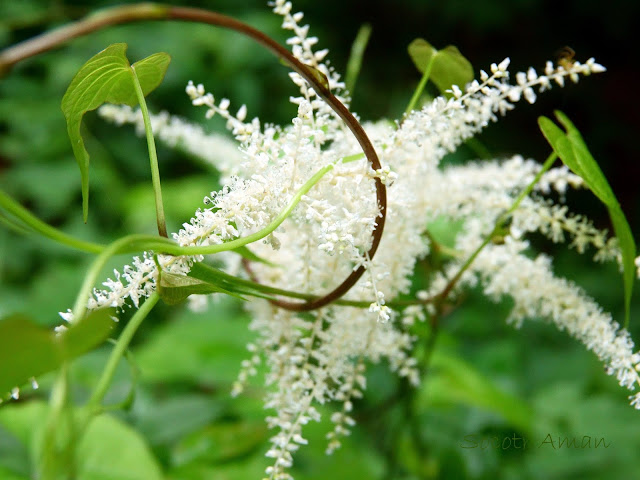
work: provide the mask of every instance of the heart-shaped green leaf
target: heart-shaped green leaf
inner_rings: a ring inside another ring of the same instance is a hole
[[[18,314],[11,315],[0,320],[0,394],[10,391],[14,387],[22,385],[31,378],[56,369],[63,362],[78,356],[100,344],[109,334],[112,328],[111,310],[102,309],[93,312],[82,320],[76,323],[63,333],[59,334],[38,325],[26,315]]]
[[[449,90],[454,84],[464,90],[465,85],[473,80],[474,76],[473,68],[471,64],[460,52],[455,46],[448,46],[441,50],[437,50],[428,42],[422,38],[418,38],[411,42],[408,48],[409,55],[418,70],[423,74],[429,63],[433,61],[430,78],[442,94],[447,95],[446,90]]]
[[[145,96],[156,88],[164,77],[170,61],[169,55],[165,53],[156,53],[130,66],[125,54],[128,45],[121,43],[110,46],[93,57],[83,65],[73,79],[62,100],[61,107],[67,122],[67,129],[72,145],[73,151],[79,166],[81,175],[83,203],[83,218],[86,223],[88,214],[89,173],[89,155],[86,149],[80,132],[83,114],[96,109],[105,103],[124,104],[134,107],[138,102],[134,85],[133,68]]]
[[[628,326],[630,315],[630,305],[635,274],[635,266],[636,246],[627,220],[614,193],[597,163],[589,151],[580,133],[567,116],[560,111],[556,111],[555,116],[564,127],[566,132],[562,131],[553,121],[546,117],[540,117],[538,121],[541,131],[562,162],[577,175],[582,178],[587,186],[605,205],[608,209],[614,230],[619,242],[622,257],[625,300],[625,326]]]

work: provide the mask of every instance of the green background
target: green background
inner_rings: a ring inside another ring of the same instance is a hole
[[[638,468],[638,413],[626,404],[626,392],[602,372],[602,365],[579,344],[543,322],[528,322],[518,331],[505,324],[509,303],[494,307],[472,292],[467,302],[444,320],[436,354],[422,387],[411,390],[381,366],[371,366],[366,397],[356,404],[357,427],[342,449],[328,457],[324,455],[326,424],[308,426],[309,445],[297,454],[294,475],[298,479],[351,478],[569,479],[632,478]],[[561,47],[571,45],[580,61],[593,55],[609,72],[542,94],[535,106],[522,105],[479,137],[496,157],[519,153],[542,160],[549,150],[536,125],[536,118],[561,108],[573,119],[615,190],[636,234],[638,219],[636,136],[640,126],[637,55],[629,44],[640,8],[636,1],[525,1],[325,1],[296,1],[293,7],[302,11],[338,71],[344,71],[352,40],[363,21],[374,28],[352,104],[363,119],[398,118],[420,79],[405,51],[409,41],[422,36],[437,47],[456,44],[477,70],[510,55],[512,71],[541,66]],[[91,154],[91,199],[88,225],[82,223],[79,176],[59,104],[73,75],[87,59],[113,42],[127,42],[132,62],[160,50],[173,56],[165,82],[148,99],[152,111],[163,109],[190,118],[215,131],[223,131],[221,120],[205,121],[202,109],[193,108],[183,90],[188,80],[200,81],[219,98],[228,97],[236,107],[246,102],[251,116],[286,125],[296,110],[286,99],[295,92],[285,69],[268,53],[234,33],[195,25],[148,23],[112,28],[24,62],[0,82],[0,186],[42,219],[76,236],[104,243],[127,233],[154,231],[155,224],[145,142],[129,129],[110,126],[93,114],[87,115],[87,146]],[[129,411],[116,413],[97,424],[79,448],[85,460],[83,479],[124,478],[122,472],[96,473],[118,464],[134,478],[205,479],[259,478],[269,461],[264,457],[269,433],[265,428],[260,379],[246,395],[232,400],[228,394],[251,337],[240,304],[224,301],[203,315],[159,305],[137,336],[133,349],[141,374],[135,403]],[[56,312],[70,308],[91,258],[45,241],[0,230],[0,316],[22,310],[48,326],[59,322]],[[42,404],[52,380],[44,377],[40,391],[25,391],[19,401],[0,407],[0,478],[31,479],[34,443],[32,432],[42,423]],[[170,230],[175,231],[201,205],[202,197],[217,186],[217,174],[198,161],[159,145],[159,157]],[[41,2],[27,0],[0,4],[0,45],[9,45],[114,2]],[[593,266],[588,259],[534,238],[541,250],[557,255],[556,271],[574,280],[618,318],[623,318],[621,279],[614,266]],[[288,35],[279,29],[279,21],[261,1],[190,2],[238,17],[284,42]],[[73,367],[74,397],[81,404],[95,382],[110,349],[106,346],[79,359]],[[606,209],[585,192],[567,198],[573,210],[589,214],[599,227],[608,227]],[[543,442],[548,434],[582,440],[584,436],[605,439],[610,448],[555,449]],[[511,438],[528,437],[528,449],[482,448],[482,440]],[[116,402],[127,395],[131,378],[124,363],[107,401]],[[640,339],[637,302],[632,311],[632,332]],[[126,256],[114,259],[105,274],[129,261]],[[474,157],[463,147],[449,162]],[[479,443],[477,448],[462,448],[468,435]],[[134,454],[123,455],[123,444]]]

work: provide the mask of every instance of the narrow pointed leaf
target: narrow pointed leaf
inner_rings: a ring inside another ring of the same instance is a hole
[[[540,117],[538,123],[543,134],[555,152],[567,167],[582,178],[587,186],[608,209],[615,234],[618,239],[622,257],[625,305],[625,326],[629,324],[630,312],[630,305],[635,274],[635,266],[636,246],[627,220],[621,208],[617,199],[599,166],[589,151],[580,133],[567,116],[560,111],[556,111],[555,116],[564,127],[566,132],[562,131],[553,121],[545,117]]]
[[[372,30],[371,24],[366,23],[361,26],[353,43],[351,48],[351,52],[347,63],[345,79],[345,85],[350,94],[353,95],[356,82],[360,71],[365,50],[370,38]]]
[[[158,286],[158,291],[163,301],[171,306],[180,303],[193,294],[199,294],[222,293],[243,299],[240,295],[229,291],[218,285],[188,276],[169,273],[165,271],[161,271],[159,275]]]
[[[409,44],[408,51],[410,56],[414,64],[419,71],[423,74],[432,57],[434,57],[432,69],[430,75],[430,79],[436,86],[442,94],[451,95],[444,92],[450,89],[454,84],[464,89],[465,85],[472,81],[474,77],[473,68],[471,64],[460,52],[456,46],[448,46],[441,50],[436,49],[424,39],[418,38]]]
[[[85,147],[81,134],[81,123],[85,113],[96,109],[105,103],[122,104],[134,106],[138,103],[133,82],[133,74],[125,53],[128,45],[120,43],[110,46],[93,57],[85,64],[74,77],[63,98],[61,106],[67,122],[67,129],[74,154],[80,169],[82,186],[83,206],[83,218],[86,223],[88,214],[89,172],[89,155]],[[161,83],[171,58],[166,53],[158,53],[133,64],[145,96]]]
[[[246,280],[238,279],[204,263],[200,262],[194,264],[189,274],[189,276],[224,289],[237,295],[244,295],[255,296],[263,298],[271,298],[259,290],[255,289]]]
[[[246,246],[240,246],[232,251],[236,253],[248,260],[265,264],[271,266],[275,266],[277,265],[259,256],[252,251]]]
[[[612,190],[598,164],[592,156],[587,147],[580,133],[566,115],[559,111],[555,111],[556,118],[564,127],[566,131],[566,135],[574,152],[575,160],[580,164],[581,168],[589,187],[607,207],[619,204]]]
[[[636,245],[630,227],[626,218],[620,207],[609,207],[609,212],[614,229],[615,234],[618,239],[622,257],[625,300],[625,328],[628,327],[630,316],[630,307],[632,294],[636,271],[635,267]]]
[[[581,164],[578,163],[565,132],[556,125],[553,121],[546,117],[542,116],[538,120],[539,127],[547,141],[564,164],[574,173],[584,179],[586,175]]]

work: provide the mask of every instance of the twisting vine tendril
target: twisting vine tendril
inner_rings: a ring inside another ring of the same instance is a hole
[[[360,124],[343,103],[332,94],[327,81],[322,74],[315,69],[304,64],[285,48],[264,33],[242,22],[228,16],[198,8],[178,7],[147,3],[105,9],[83,19],[14,46],[0,52],[0,77],[6,75],[14,65],[23,60],[53,49],[70,40],[110,26],[141,21],[173,20],[202,23],[233,30],[249,37],[272,52],[309,83],[319,95],[347,125],[359,143],[371,167],[375,171],[382,168],[374,147]],[[365,265],[361,265],[333,290],[325,295],[303,303],[280,300],[271,300],[274,305],[293,311],[308,311],[326,306],[346,294],[360,278],[366,269]],[[376,177],[375,182],[377,203],[380,215],[372,232],[372,243],[367,255],[369,259],[373,258],[378,248],[384,228],[387,207],[386,188],[381,179]]]

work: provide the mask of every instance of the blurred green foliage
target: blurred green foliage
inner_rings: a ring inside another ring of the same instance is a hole
[[[638,470],[638,413],[627,405],[625,393],[602,370],[602,365],[578,344],[548,324],[531,320],[518,331],[505,324],[509,302],[492,306],[471,291],[463,306],[446,317],[421,388],[413,389],[388,372],[385,365],[370,366],[366,396],[354,406],[358,424],[339,451],[325,457],[327,424],[311,424],[306,432],[311,444],[298,452],[293,475],[300,479],[573,479],[634,478]],[[111,43],[127,42],[132,62],[163,49],[174,59],[163,84],[148,99],[151,110],[165,109],[204,124],[203,112],[193,108],[183,90],[189,78],[240,105],[265,121],[288,123],[296,109],[286,101],[295,90],[282,67],[270,54],[237,35],[203,26],[165,23],[148,23],[111,28],[25,62],[0,81],[0,186],[44,220],[77,237],[105,243],[127,233],[154,233],[155,223],[145,141],[127,128],[117,128],[88,113],[85,139],[92,154],[91,213],[87,226],[82,221],[80,181],[59,104],[72,77],[86,60]],[[548,150],[534,123],[537,115],[559,106],[576,120],[634,225],[638,225],[633,136],[638,127],[638,94],[628,83],[637,67],[624,46],[640,7],[635,2],[611,1],[604,16],[601,3],[591,0],[558,3],[540,0],[424,1],[418,0],[356,2],[299,0],[294,6],[304,11],[322,46],[330,47],[336,68],[343,71],[352,40],[362,22],[374,26],[352,105],[365,118],[400,116],[419,78],[405,50],[411,40],[423,36],[435,45],[456,44],[477,70],[510,54],[516,67],[539,65],[567,42],[583,57],[594,55],[610,72],[545,96],[533,107],[522,106],[482,137],[493,154],[521,153],[544,158]],[[261,373],[248,392],[233,400],[228,394],[252,335],[238,300],[222,300],[206,313],[195,314],[183,308],[156,307],[137,336],[132,355],[140,375],[132,408],[103,415],[94,423],[78,448],[82,480],[133,479],[201,480],[261,478],[268,461],[264,456],[269,435],[265,427]],[[42,239],[18,236],[0,228],[0,317],[20,310],[48,327],[59,322],[55,313],[70,308],[91,258]],[[20,400],[0,407],[0,479],[30,479],[52,377],[43,377],[40,391],[24,391]],[[218,188],[217,175],[206,166],[160,145],[159,158],[170,231],[178,229],[211,190]],[[6,46],[115,2],[25,0],[0,3],[0,44]],[[540,248],[555,253],[558,273],[572,278],[618,318],[623,317],[621,280],[614,266],[594,266],[574,252],[561,253],[540,240]],[[188,3],[234,15],[284,42],[287,36],[261,0],[201,0]],[[111,347],[107,345],[74,361],[71,373],[74,396],[81,404],[95,384]],[[554,437],[606,439],[609,448],[554,449],[544,441],[549,433]],[[123,361],[106,402],[115,404],[127,396],[132,382],[129,367]],[[606,223],[606,212],[587,196],[569,197],[570,204]],[[528,437],[527,449],[502,448],[505,438]],[[104,275],[130,260],[123,256],[113,259]],[[640,331],[632,316],[631,326],[637,340]],[[206,128],[223,129],[215,118]],[[429,330],[416,333],[427,339]]]

